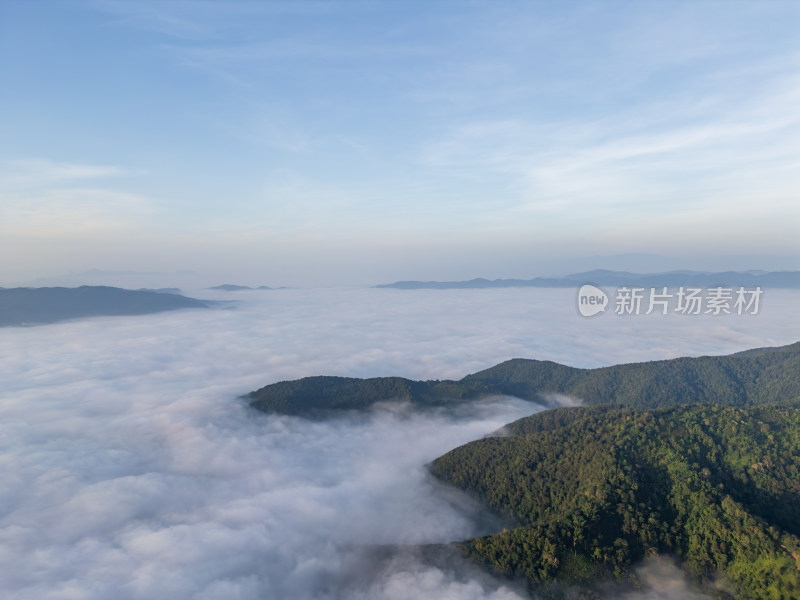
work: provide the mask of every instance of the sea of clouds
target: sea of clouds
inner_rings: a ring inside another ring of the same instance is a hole
[[[693,355],[729,353],[753,347],[792,343],[800,336],[791,327],[800,292],[766,290],[759,315],[578,316],[573,289],[430,290],[324,289],[226,293],[194,290],[195,297],[238,300],[226,309],[190,310],[139,317],[100,318],[35,327],[0,329],[0,597],[18,599],[327,599],[338,598],[413,599],[508,599],[524,597],[513,582],[496,580],[454,560],[430,565],[413,550],[389,551],[397,546],[454,541],[478,534],[488,525],[474,501],[431,480],[424,465],[451,448],[494,431],[539,407],[514,398],[495,398],[460,413],[416,413],[390,406],[321,423],[254,412],[238,396],[274,381],[321,374],[355,376],[399,375],[411,378],[457,378],[514,357],[546,359],[583,367]],[[646,598],[689,597],[685,581],[662,565],[643,578]]]

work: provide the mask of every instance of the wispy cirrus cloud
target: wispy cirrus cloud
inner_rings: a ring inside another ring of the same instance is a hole
[[[76,234],[102,230],[117,230],[131,227],[153,212],[154,204],[151,199],[125,190],[123,185],[109,187],[109,180],[141,175],[141,171],[116,166],[53,161],[46,159],[18,159],[0,163],[1,228],[7,233],[45,237],[52,235]]]
[[[125,176],[142,174],[143,172],[117,166],[70,162],[62,162],[39,158],[0,161],[0,185],[3,191],[14,189],[38,188],[54,182],[63,183],[111,178]]]
[[[753,95],[733,101],[719,94],[679,106],[660,101],[634,111],[596,119],[574,119],[541,123],[525,118],[511,120],[474,122],[456,127],[449,136],[429,144],[422,153],[423,164],[430,168],[465,173],[465,177],[474,177],[476,172],[505,176],[516,200],[516,209],[559,213],[577,206],[594,217],[610,209],[626,206],[641,214],[659,214],[716,207],[723,197],[729,209],[744,206],[758,196],[762,212],[766,206],[786,210],[785,198],[797,187],[800,169],[800,148],[797,143],[800,121],[795,108],[799,99],[796,77],[781,75]],[[771,175],[753,180],[752,173],[762,171]]]

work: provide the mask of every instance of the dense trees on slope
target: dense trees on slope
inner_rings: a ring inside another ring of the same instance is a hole
[[[710,404],[640,410],[613,407],[569,408],[546,411],[509,425],[510,437],[484,439],[462,446],[436,460],[431,467],[435,475],[482,498],[493,510],[513,518],[520,527],[462,543],[465,553],[501,572],[525,575],[533,585],[554,581],[578,584],[592,582],[605,575],[629,577],[628,567],[645,557],[662,553],[677,555],[696,580],[703,582],[722,574],[736,587],[736,598],[800,598],[800,400],[747,409]]]
[[[613,403],[637,407],[655,407],[676,404],[711,401],[731,405],[762,404],[800,395],[800,342],[788,346],[751,350],[727,356],[686,358],[619,365],[589,370],[566,367],[557,363],[518,359],[507,361],[489,369],[468,376],[460,381],[467,383],[481,382],[509,394],[525,398],[535,398],[537,394],[551,392],[576,396],[591,404]]]
[[[366,379],[324,376],[318,376],[271,384],[247,395],[254,407],[268,412],[312,416],[335,410],[363,409],[379,402],[394,400],[409,401],[420,406],[443,406],[456,404],[497,393],[493,388],[479,381],[463,383],[450,381],[415,381],[397,377],[386,377]]]
[[[645,558],[666,553],[677,557],[698,583],[723,578],[735,592],[717,592],[718,597],[779,600],[800,597],[800,343],[778,348],[763,348],[720,357],[683,358],[586,370],[542,361],[515,359],[456,381],[413,381],[396,377],[366,379],[314,377],[270,385],[248,395],[253,406],[262,410],[301,415],[323,415],[340,409],[363,409],[379,401],[406,400],[420,407],[452,405],[499,393],[541,402],[547,392],[573,395],[594,406],[548,410],[504,427],[505,437],[488,438],[459,447],[433,462],[430,469],[438,477],[479,497],[494,511],[514,520],[518,527],[459,544],[468,556],[500,572],[527,578],[539,595],[557,594],[563,584],[579,587],[585,598],[597,597],[592,588],[605,579],[632,581],[631,566]]]
[[[253,406],[262,410],[290,414],[305,414],[344,409],[361,409],[377,402],[392,400],[407,400],[420,406],[441,406],[459,403],[494,394],[510,395],[533,401],[544,401],[541,394],[556,393],[575,396],[590,404],[610,403],[627,406],[647,408],[696,402],[713,402],[735,406],[756,405],[800,396],[800,342],[788,346],[753,350],[727,356],[686,358],[620,365],[596,369],[579,369],[545,361],[514,359],[456,381],[413,381],[397,377],[362,379],[338,377],[312,377],[269,385],[247,395]]]

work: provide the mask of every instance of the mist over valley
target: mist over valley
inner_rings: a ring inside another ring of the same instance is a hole
[[[760,316],[722,319],[684,317],[584,319],[575,312],[573,293],[563,290],[421,291],[410,296],[398,290],[353,290],[249,291],[236,310],[182,311],[135,317],[110,317],[25,328],[6,328],[0,341],[0,366],[5,384],[0,408],[3,436],[2,592],[5,597],[22,598],[241,598],[523,598],[525,588],[454,558],[432,563],[409,546],[449,543],[488,533],[486,515],[480,503],[430,478],[426,464],[451,450],[543,408],[511,397],[488,398],[465,412],[446,410],[418,413],[402,405],[381,405],[367,412],[321,422],[254,411],[240,396],[265,384],[319,374],[365,377],[399,374],[414,379],[456,379],[512,357],[534,357],[587,367],[688,355],[719,354],[795,341],[785,325],[797,302],[796,291],[772,290]],[[374,546],[410,548],[377,561]]]

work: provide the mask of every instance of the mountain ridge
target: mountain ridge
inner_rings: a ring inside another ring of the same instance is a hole
[[[379,402],[405,399],[418,407],[451,406],[493,395],[508,395],[545,405],[553,405],[546,395],[557,394],[576,397],[591,405],[610,403],[624,406],[649,407],[696,402],[711,402],[740,406],[765,403],[800,396],[800,382],[792,373],[800,373],[800,341],[785,346],[757,348],[722,356],[683,357],[586,369],[571,367],[550,361],[514,358],[456,380],[416,381],[399,377],[355,378],[328,376],[317,376],[269,384],[244,396],[254,408],[264,411],[305,416],[323,417],[339,411],[364,409]]]
[[[800,271],[735,271],[713,272],[689,271],[670,271],[658,273],[638,273],[600,269],[572,274],[561,277],[537,277],[530,279],[494,279],[478,278],[461,281],[399,281],[392,283],[375,285],[374,288],[386,288],[412,290],[417,289],[474,289],[520,287],[553,288],[573,287],[585,283],[601,286],[614,287],[632,285],[643,287],[666,287],[670,288],[685,287],[759,287],[793,289],[800,289]]]
[[[0,288],[0,327],[47,324],[61,321],[102,316],[125,316],[142,315],[189,308],[211,308],[215,303],[187,297],[174,293],[165,293],[155,290],[130,290],[108,286],[81,286],[76,288],[56,287],[26,288]]]

